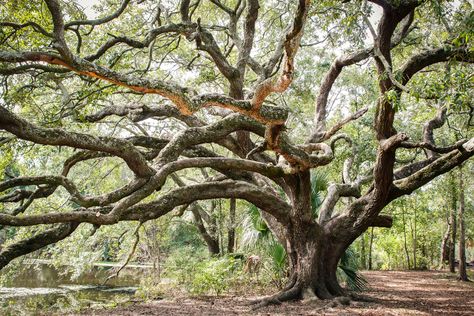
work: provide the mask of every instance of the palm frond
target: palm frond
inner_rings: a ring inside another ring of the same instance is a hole
[[[339,265],[338,269],[339,268],[343,275],[343,278],[345,282],[347,287],[351,290],[360,292],[368,290],[369,286],[368,281],[358,272],[352,268],[347,266]]]
[[[274,241],[271,245],[269,249],[269,252],[274,264],[277,269],[284,269],[286,264],[286,252],[284,248],[281,244],[276,241]]]
[[[321,192],[327,190],[328,184],[328,182],[327,175],[320,172],[314,172],[311,176],[311,202],[313,217],[317,218],[319,210],[319,206],[320,207],[322,203]]]
[[[341,259],[338,267],[339,269],[339,276],[346,284],[348,288],[354,291],[364,291],[368,289],[368,283],[366,279],[358,272],[358,262],[357,257],[353,249],[349,247],[344,253]]]
[[[250,203],[246,211],[246,215],[243,221],[243,228],[242,243],[245,248],[249,249],[254,248],[260,246],[257,244],[267,243],[271,237],[271,232],[262,217],[260,211],[257,207]]]

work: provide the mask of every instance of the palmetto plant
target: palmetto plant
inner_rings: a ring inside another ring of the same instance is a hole
[[[364,291],[368,289],[368,282],[358,271],[357,257],[352,248],[348,248],[345,252],[340,261],[337,272],[339,277],[346,285],[350,290],[357,291]]]
[[[286,270],[287,258],[284,248],[275,238],[262,217],[259,209],[253,205],[249,205],[243,227],[243,243],[247,249],[260,249],[272,259],[273,266],[275,270],[283,274]],[[350,247],[344,254],[341,259],[338,268],[338,276],[342,282],[344,282],[349,289],[356,291],[362,291],[367,289],[368,283],[362,275],[358,272],[357,256]],[[316,219],[319,213],[319,208],[324,200],[322,193],[328,189],[328,180],[326,175],[322,173],[314,172],[311,178],[311,201],[313,216]]]
[[[255,251],[263,254],[270,259],[270,265],[263,265],[269,273],[271,282],[278,288],[282,288],[285,283],[287,272],[287,257],[285,249],[276,239],[262,217],[259,209],[250,203],[243,222],[243,233],[242,244],[246,250]]]

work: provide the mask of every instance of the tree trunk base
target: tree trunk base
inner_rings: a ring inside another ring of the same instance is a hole
[[[302,286],[300,282],[291,279],[289,283],[284,289],[278,293],[269,297],[253,301],[249,305],[253,305],[252,310],[256,310],[271,305],[279,305],[287,301],[301,300],[310,301],[323,301],[327,300],[328,302],[327,306],[332,304],[343,305],[350,305],[351,299],[344,290],[336,295],[330,294],[324,285],[322,286]]]
[[[253,311],[269,306],[274,305],[279,305],[286,301],[290,301],[294,300],[303,299],[304,291],[300,288],[292,288],[292,289],[284,291],[270,297],[259,300],[253,301],[251,304],[254,306],[250,309]],[[342,306],[349,306],[353,300],[351,296],[338,296],[324,299],[314,295],[308,298],[304,298],[304,302],[307,304],[317,301],[319,302],[324,301],[328,302],[323,306],[317,310],[323,310],[327,308]],[[307,289],[308,292],[313,290]]]

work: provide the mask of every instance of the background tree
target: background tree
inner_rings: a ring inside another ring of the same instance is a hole
[[[459,220],[459,229],[460,233],[459,240],[459,279],[462,281],[468,281],[468,278],[466,268],[466,237],[465,232],[466,234],[464,214],[465,210],[464,182],[463,178],[462,169],[460,169],[459,183],[459,208],[458,212]]]
[[[454,4],[434,2],[378,0],[346,3],[299,1],[292,3],[273,1],[172,1],[166,4],[144,1],[102,2],[102,16],[88,20],[75,1],[34,1],[10,2],[2,6],[0,72],[3,76],[0,127],[5,132],[1,142],[13,152],[30,143],[39,145],[27,174],[8,176],[0,185],[2,203],[20,203],[16,208],[4,207],[0,222],[4,227],[51,225],[7,246],[0,253],[0,268],[18,257],[68,237],[84,222],[98,227],[131,220],[142,223],[161,217],[176,208],[211,199],[244,199],[261,209],[264,220],[287,252],[290,274],[287,286],[264,303],[300,298],[305,291],[324,299],[345,294],[337,279],[337,266],[350,244],[370,227],[391,227],[393,218],[381,212],[386,206],[458,166],[474,155],[473,136],[453,142],[435,141],[434,131],[443,127],[453,113],[465,113],[456,120],[471,122],[472,72],[466,64],[474,61],[471,39],[473,34],[472,9],[467,1]],[[91,160],[106,160],[119,165],[120,180],[103,187],[95,177],[90,187],[78,185],[75,167]],[[330,95],[343,68],[365,61],[374,60],[375,69],[369,65],[360,70],[361,81],[376,78],[361,98],[356,85],[331,102]],[[342,180],[331,184],[315,220],[311,204],[311,169],[326,168],[341,175]],[[325,32],[335,46],[350,52],[336,58],[330,66],[314,56],[312,41],[319,41],[318,32]],[[325,67],[313,110],[304,110],[300,103],[308,101],[307,86],[297,78],[313,68],[316,73]],[[364,142],[340,132],[349,123],[369,112],[373,118],[370,134],[358,135]],[[210,170],[208,178],[199,175],[177,187],[166,181],[169,176],[202,168]],[[424,108],[422,129],[412,133],[404,128],[410,120],[409,114]],[[34,168],[34,163],[52,157],[52,145],[65,161],[46,161],[50,175]],[[54,194],[64,196],[64,203],[52,206],[47,203]],[[350,153],[343,158],[335,151],[343,141]],[[433,73],[445,73],[451,84],[444,86]],[[441,38],[434,30],[444,29]],[[114,4],[114,11],[103,10]],[[337,36],[335,30],[345,30]]]

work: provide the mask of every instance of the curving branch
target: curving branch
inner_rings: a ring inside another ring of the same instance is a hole
[[[474,156],[474,138],[471,138],[470,140],[464,143],[461,147],[439,157],[423,168],[404,178],[394,181],[391,191],[390,199],[392,200],[402,195],[410,194],[412,192],[430,181],[436,177],[449,171],[458,166],[471,157]]]
[[[447,107],[441,107],[434,118],[426,122],[423,127],[423,141],[418,143],[404,142],[400,143],[399,147],[409,149],[424,148],[427,155],[427,159],[409,164],[397,169],[394,173],[394,179],[398,179],[405,178],[411,175],[432,163],[435,159],[439,157],[439,154],[445,154],[457,149],[461,150],[463,145],[468,141],[466,140],[461,140],[447,147],[437,147],[435,143],[433,132],[434,130],[442,127],[446,120],[446,115]]]
[[[277,78],[269,78],[264,80],[257,85],[252,99],[252,103],[255,108],[260,108],[263,102],[269,94],[276,92],[282,92],[286,90],[293,80],[294,70],[294,59],[299,48],[301,39],[303,35],[303,31],[311,1],[309,0],[299,0],[297,11],[290,30],[286,34],[283,44],[284,53],[283,68]]]
[[[345,118],[338,122],[334,125],[328,130],[326,130],[325,115],[326,115],[324,112],[324,118],[319,116],[317,113],[318,119],[320,123],[316,125],[317,127],[316,131],[312,134],[308,142],[312,143],[325,141],[329,139],[333,136],[342,128],[347,124],[353,121],[358,119],[368,112],[368,107],[364,107],[351,115]]]
[[[433,146],[434,148],[435,142],[433,132],[436,128],[437,129],[441,128],[444,124],[446,120],[446,115],[447,109],[446,107],[442,107],[437,111],[437,115],[431,120],[430,120],[424,124],[423,129],[423,142]],[[433,151],[429,150],[428,149],[427,154],[428,158],[434,155]]]
[[[474,63],[474,51],[473,51],[467,47],[455,47],[448,45],[443,47],[425,50],[411,57],[399,70],[402,79],[401,82],[404,85],[417,73],[427,67],[434,64],[451,60],[456,61],[470,63]]]
[[[53,35],[54,41],[53,45],[55,49],[59,52],[64,59],[68,61],[73,61],[73,56],[65,40],[64,35],[64,23],[60,5],[57,0],[45,0],[47,6],[50,12],[52,17],[53,27]]]
[[[71,21],[65,24],[64,27],[65,29],[69,29],[73,26],[80,26],[84,25],[93,26],[97,26],[111,21],[119,17],[125,10],[130,2],[130,0],[123,0],[120,6],[116,11],[109,15],[102,18],[90,20],[79,20]]]
[[[46,65],[41,64],[37,64],[29,63],[31,64],[21,65],[16,67],[6,68],[1,68],[0,71],[0,75],[2,75],[6,76],[26,73],[35,70],[37,70],[50,73],[66,73],[70,70],[57,67],[46,66]]]
[[[315,126],[312,139],[317,139],[322,138],[318,135],[325,133],[326,127],[327,105],[329,94],[336,80],[344,67],[352,65],[369,58],[372,54],[373,48],[364,49],[357,52],[339,57],[334,61],[329,70],[325,75],[319,88],[319,92],[316,101],[314,122]]]
[[[434,145],[430,142],[424,142],[414,143],[406,142],[402,142],[399,147],[404,148],[410,149],[417,148],[421,148],[429,150],[433,154],[429,156],[428,155],[428,159],[433,157],[437,153],[441,154],[450,152],[456,149],[461,149],[461,147],[468,141],[466,140],[460,140],[454,144],[446,147],[438,147]]]
[[[121,157],[135,174],[140,177],[148,177],[154,174],[154,170],[150,167],[143,156],[130,142],[120,139],[109,137],[97,137],[86,134],[65,131],[57,128],[45,128],[34,125],[12,113],[2,106],[0,106],[0,128],[9,132],[22,139],[45,145],[59,145],[108,153]]]
[[[260,6],[258,0],[249,0],[247,7],[247,14],[245,19],[244,28],[244,36],[241,47],[240,46],[236,67],[239,72],[240,76],[240,81],[243,81],[245,77],[245,71],[250,55],[253,45],[255,33],[255,27],[258,17],[259,10]]]
[[[320,139],[326,130],[327,105],[329,94],[335,82],[344,68],[355,64],[374,56],[374,46],[344,55],[336,58],[322,80],[317,97],[315,105],[314,130],[311,139]],[[393,48],[399,45],[402,41],[410,32],[414,17],[414,10],[402,21],[403,24],[398,32],[394,34],[391,43],[391,47]],[[369,22],[368,25],[371,29],[373,35],[375,32]]]
[[[0,254],[0,270],[4,267],[14,259],[21,256],[25,255],[49,245],[57,242],[64,239],[70,235],[75,231],[78,226],[78,223],[73,223],[69,224],[62,224],[56,227],[37,234],[29,238],[15,243],[10,245],[5,248],[1,249]]]
[[[22,24],[14,23],[15,22],[2,21],[4,22],[0,22],[0,27],[8,27],[12,28],[17,31],[27,27],[31,27],[34,31],[39,33],[47,37],[48,37],[52,38],[53,36],[54,35],[48,32],[42,27],[38,24],[32,21],[29,21]]]
[[[165,104],[161,104],[159,105],[137,105],[121,106],[115,105],[106,107],[95,113],[86,116],[85,119],[89,122],[98,122],[103,119],[113,115],[124,117],[125,116],[136,123],[153,117],[171,117],[183,122],[189,126],[197,127],[205,125],[205,122],[193,115],[184,115],[175,107]]]
[[[337,203],[341,197],[354,197],[359,198],[361,195],[360,190],[360,186],[357,184],[333,184],[328,187],[328,192],[320,208],[318,220],[319,224],[323,224],[331,219],[334,209]]]
[[[288,216],[292,207],[277,196],[267,192],[258,187],[247,182],[227,180],[193,185],[189,185],[183,188],[177,188],[163,195],[155,201],[131,206],[121,213],[119,220],[145,221],[158,218],[173,210],[176,206],[186,205],[198,200],[203,200],[221,198],[236,198],[243,199],[259,207],[272,215],[282,223],[288,220]],[[72,223],[76,223],[85,222],[98,225],[109,225],[114,224],[118,221],[112,216],[109,216],[112,209],[111,205],[106,207],[79,208],[71,212],[53,212],[45,214],[35,215],[27,215],[20,217],[4,214],[0,214],[0,225],[17,226],[31,226],[43,224]]]
[[[79,74],[89,77],[101,79],[130,89],[145,94],[158,94],[168,99],[174,103],[183,114],[190,115],[203,107],[216,106],[239,112],[255,119],[260,122],[267,124],[284,124],[288,114],[288,110],[280,107],[268,105],[263,106],[257,109],[253,107],[250,101],[238,100],[218,94],[207,94],[201,95],[191,98],[188,90],[177,85],[159,80],[149,80],[128,76],[94,64],[84,59],[75,58],[73,63],[69,63],[60,57],[53,54],[34,52],[27,52],[17,53],[0,51],[0,62],[6,62],[13,63],[35,61],[45,62],[50,64],[62,66]]]

